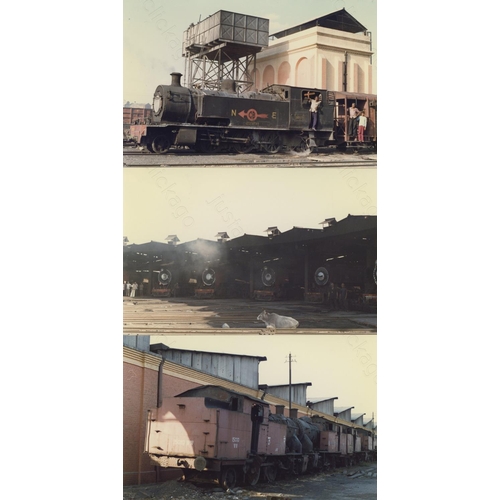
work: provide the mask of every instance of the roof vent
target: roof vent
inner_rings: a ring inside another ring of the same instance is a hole
[[[274,227],[270,227],[265,230],[264,232],[267,232],[268,237],[271,238],[272,238],[282,233],[281,232],[275,225]]]
[[[168,235],[166,239],[167,243],[167,244],[175,246],[180,241],[177,235]]]
[[[224,242],[228,240],[229,238],[229,234],[228,236],[227,232],[220,232],[215,235],[215,238],[216,236],[218,242]]]
[[[331,227],[337,223],[336,218],[329,218],[319,223],[323,226],[323,230],[326,227]]]

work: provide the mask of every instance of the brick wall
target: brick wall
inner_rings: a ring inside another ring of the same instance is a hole
[[[146,434],[147,415],[148,409],[156,408],[157,400],[157,384],[158,370],[143,366],[139,366],[125,361],[123,367],[123,411],[123,485],[130,485],[150,483],[156,481],[156,470],[154,466],[150,465],[148,456],[144,452],[144,445]],[[164,374],[163,379],[163,397],[170,397],[200,385],[202,385]],[[163,472],[161,478],[166,478]]]

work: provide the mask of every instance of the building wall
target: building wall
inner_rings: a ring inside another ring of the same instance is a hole
[[[347,53],[347,92],[372,93],[372,66],[370,62],[370,37],[362,33],[354,34],[322,27],[314,27],[307,30],[285,37],[270,42],[270,46],[257,55],[257,73],[254,88],[260,90],[267,86],[275,83],[316,88],[325,88],[329,90],[343,90],[343,64]]]
[[[333,416],[334,408],[334,402],[331,400],[326,400],[328,401],[323,401],[315,403],[313,403],[312,407],[315,411],[319,411]]]
[[[305,406],[307,399],[307,384],[292,384],[292,402],[298,405]],[[288,385],[284,386],[269,386],[267,392],[272,395],[287,401],[289,400],[289,389]]]
[[[154,466],[150,465],[148,456],[144,453],[144,447],[148,409],[156,408],[157,400],[158,368],[162,357],[133,350],[128,348],[124,348],[125,354],[123,380],[123,405],[124,409],[123,424],[123,485],[150,483],[156,481],[156,472]],[[173,396],[184,391],[202,385],[191,380],[187,380],[164,373],[163,378],[163,397]]]
[[[191,351],[187,350],[172,349],[165,352],[165,358],[176,363],[184,365],[204,372],[251,388],[258,389],[259,377],[259,359],[254,357],[241,356],[230,354]]]

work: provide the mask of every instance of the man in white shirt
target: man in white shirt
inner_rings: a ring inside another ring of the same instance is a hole
[[[318,122],[318,109],[320,105],[321,102],[318,97],[317,94],[313,101],[312,99],[311,102],[310,110],[311,118],[310,123],[312,123],[312,130],[316,131],[316,127]]]
[[[358,141],[363,142],[364,142],[364,131],[366,130],[367,124],[367,118],[362,110],[361,114],[358,119],[359,120],[358,127]]]

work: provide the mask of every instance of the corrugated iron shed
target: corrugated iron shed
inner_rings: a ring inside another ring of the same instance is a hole
[[[170,348],[164,344],[154,344],[150,346],[150,351],[161,353],[163,358],[169,361],[224,379],[256,389],[258,388],[259,370],[259,363],[268,359],[262,356],[253,356],[204,351],[198,351],[183,349]]]

